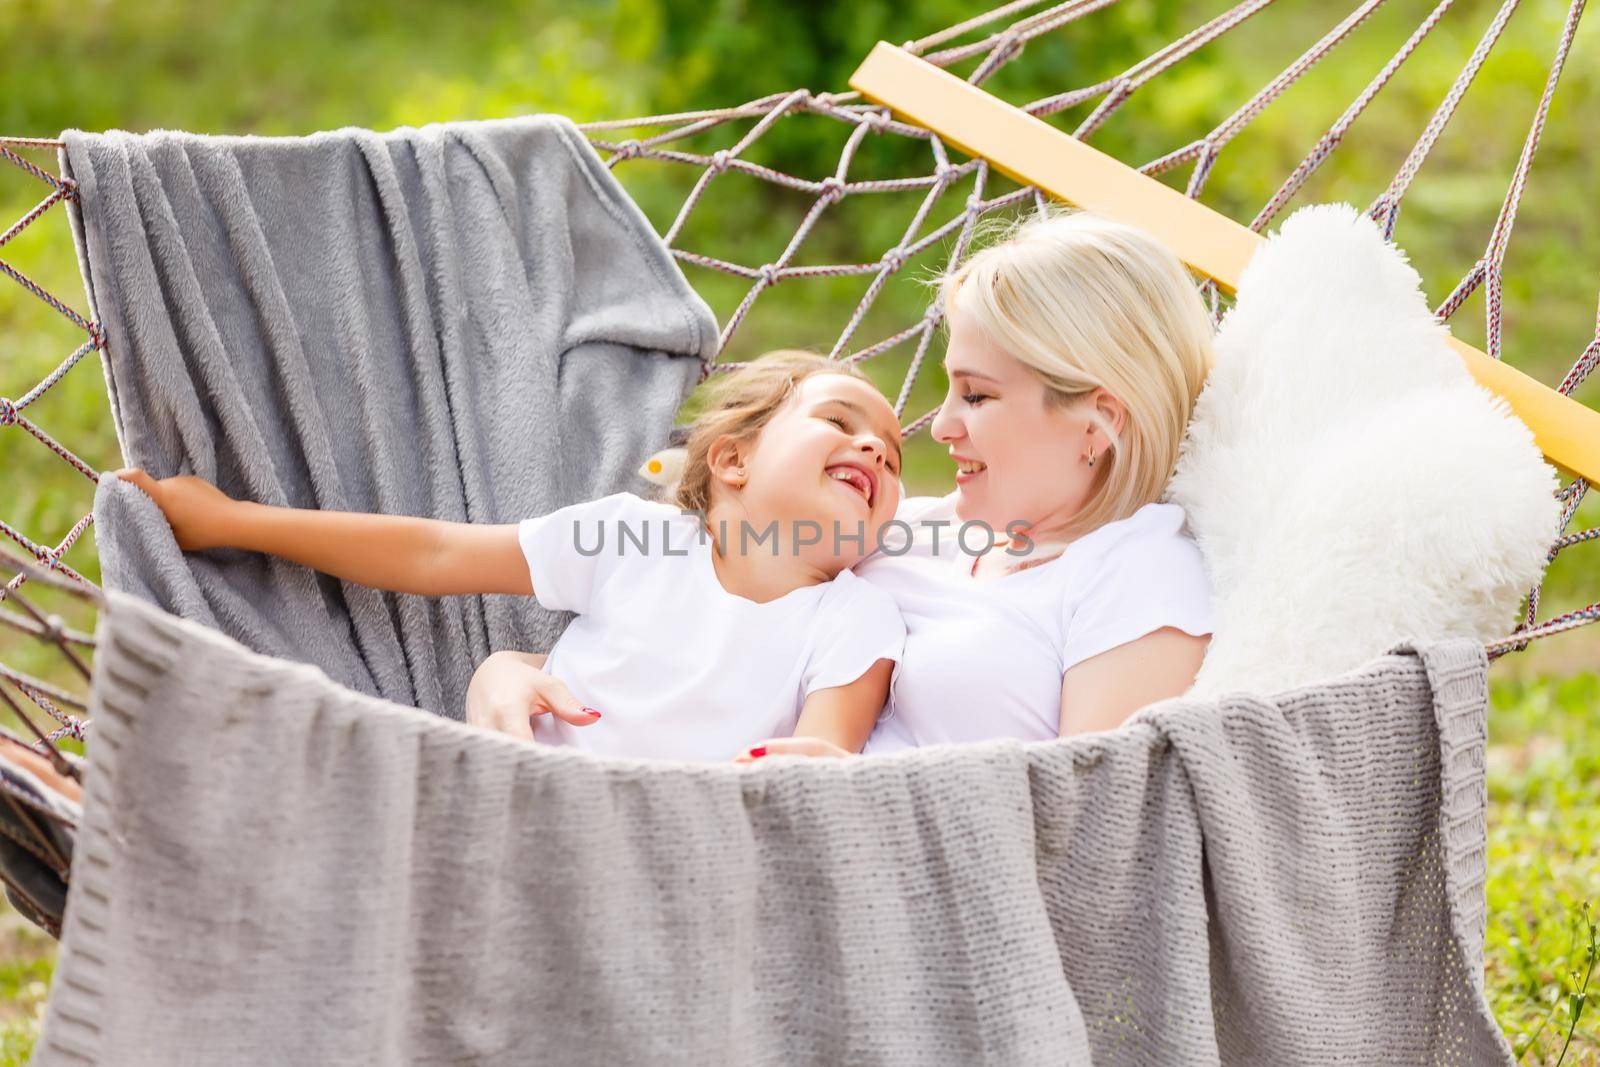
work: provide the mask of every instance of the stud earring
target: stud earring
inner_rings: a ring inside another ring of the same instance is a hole
[[[1095,459],[1092,447],[1088,457],[1087,464],[1091,469],[1094,465]]]

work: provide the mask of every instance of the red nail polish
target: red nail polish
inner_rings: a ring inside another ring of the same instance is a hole
[[[764,756],[767,752],[766,746],[757,746],[749,749],[749,755],[753,758],[759,758]]]
[[[588,706],[584,706],[580,709],[584,712],[593,716],[597,719],[601,717],[601,712],[598,710]]]

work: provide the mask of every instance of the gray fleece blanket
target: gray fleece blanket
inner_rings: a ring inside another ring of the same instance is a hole
[[[260,657],[211,631],[114,593],[102,617],[93,691],[95,729],[68,913],[36,1064],[64,1064],[846,1064],[1227,1064],[1511,1062],[1483,995],[1486,657],[1471,639],[1396,649],[1349,674],[1290,692],[1156,703],[1115,733],[1045,743],[992,742],[846,760],[775,759],[754,767],[623,762],[528,744],[339,688],[313,667]]]
[[[66,133],[61,163],[82,191],[70,214],[90,303],[108,338],[105,364],[116,428],[127,461],[160,476],[195,472],[237,496],[271,504],[408,514],[471,522],[510,522],[623,489],[644,490],[634,471],[667,437],[676,410],[717,346],[717,321],[685,280],[646,219],[568,119],[544,116],[375,132],[353,128],[301,138],[207,137],[177,133]],[[221,630],[259,651],[316,664],[349,688],[459,718],[471,669],[495,648],[547,649],[571,616],[542,610],[531,598],[463,597],[442,600],[378,593],[252,553],[220,552],[184,557],[157,509],[132,486],[105,478],[95,500],[96,533],[105,584]]]

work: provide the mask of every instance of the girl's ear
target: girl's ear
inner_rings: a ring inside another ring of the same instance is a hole
[[[716,438],[708,448],[707,462],[713,482],[719,482],[733,489],[742,488],[746,480],[745,461],[746,444],[732,435],[724,434]]]

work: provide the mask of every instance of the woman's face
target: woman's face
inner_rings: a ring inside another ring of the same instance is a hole
[[[949,341],[944,365],[950,386],[943,404],[930,427],[933,438],[946,445],[957,466],[956,515],[963,521],[983,521],[1005,542],[1009,524],[1020,521],[1044,539],[1052,526],[1069,520],[1084,506],[1094,472],[1086,463],[1091,448],[1097,458],[1106,449],[1106,437],[1085,417],[1089,405],[1106,393],[1098,389],[1086,399],[1065,407],[1047,403],[1047,387],[1027,366],[989,341],[967,317],[954,307],[949,312]]]

